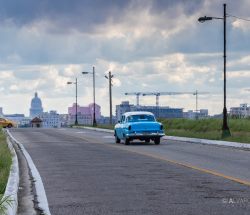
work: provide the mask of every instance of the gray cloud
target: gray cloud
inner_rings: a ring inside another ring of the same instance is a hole
[[[2,21],[6,20],[10,20],[19,26],[26,25],[39,21],[44,20],[49,20],[54,23],[56,28],[55,31],[67,31],[67,28],[75,28],[81,31],[89,30],[93,25],[100,24],[106,21],[107,17],[113,16],[117,18],[122,14],[124,10],[131,1],[115,0],[104,0],[106,1],[98,0],[73,0],[75,1],[67,0],[45,0],[41,1],[37,0],[25,0],[17,1],[16,0],[14,4],[13,1],[0,0],[0,12],[1,16],[0,17]]]

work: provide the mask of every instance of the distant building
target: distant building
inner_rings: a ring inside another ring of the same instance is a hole
[[[36,91],[35,96],[31,101],[30,113],[30,117],[33,118],[37,116],[43,112],[43,109],[41,100],[38,96],[37,92]]]
[[[25,118],[25,115],[23,114],[5,114],[4,117],[8,119],[17,123],[17,125],[19,125],[21,121]]]
[[[0,107],[0,116],[1,118],[4,114],[3,113],[3,109],[4,108]]]
[[[92,103],[87,106],[83,106],[77,105],[77,116],[78,124],[86,124],[86,125],[94,123],[93,122],[94,104]],[[68,124],[74,124],[75,120],[76,112],[76,103],[75,103],[72,105],[73,106],[68,108]],[[101,118],[101,107],[97,104],[95,104],[95,116],[97,123]]]
[[[122,102],[120,105],[116,105],[116,117],[119,121],[120,120],[122,115],[127,112],[131,111],[133,109],[134,105],[130,104],[129,105],[129,101],[122,101]]]
[[[31,120],[33,120],[29,117],[25,117],[19,122],[18,127],[31,127]]]
[[[44,112],[38,115],[38,119],[39,117],[42,121],[42,127],[47,128],[59,128],[61,127],[61,123],[59,114],[55,111],[51,111],[49,112]]]
[[[241,118],[245,118],[250,117],[250,105],[249,107],[246,103],[244,104],[240,104],[240,107],[231,107],[230,110],[230,116],[232,117]]]
[[[207,118],[209,117],[208,113],[208,109],[201,109],[199,110],[198,111],[198,112],[192,110],[186,111],[188,112],[183,112],[183,116],[184,118],[193,119],[197,119],[195,118],[202,119]]]
[[[123,101],[120,105],[116,105],[116,116],[117,120],[120,120],[123,113],[130,111],[147,111],[151,112],[158,118],[183,118],[183,109],[181,108],[171,108],[167,106],[158,106],[160,107],[152,106],[137,106],[129,104],[129,102],[127,101]]]
[[[61,123],[61,127],[67,127],[69,124],[70,126],[69,121],[69,114],[59,114],[60,121]]]

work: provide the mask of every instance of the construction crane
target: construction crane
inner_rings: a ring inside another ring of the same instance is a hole
[[[192,93],[195,97],[195,103],[196,113],[198,113],[198,94],[210,94],[207,92],[198,92],[198,90],[196,90],[196,91]]]
[[[198,112],[198,94],[210,94],[207,92],[198,92],[198,90],[194,91],[196,92],[152,92],[142,93],[142,96],[155,95],[156,97],[156,107],[158,110],[159,106],[159,97],[162,95],[186,95],[184,94],[195,95],[196,97],[196,115]]]
[[[125,95],[136,95],[136,105],[139,106],[139,96],[143,94],[144,93],[138,92],[132,92],[128,93],[125,93]]]
[[[154,95],[156,96],[156,107],[159,107],[159,96],[164,95],[180,95],[184,93],[181,92],[146,92],[141,94],[143,95],[141,96]]]

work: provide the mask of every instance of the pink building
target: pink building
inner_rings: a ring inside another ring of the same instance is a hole
[[[77,105],[77,109],[78,121],[79,124],[90,124],[93,122],[94,104],[95,103],[92,103],[87,106],[83,106]],[[72,107],[68,107],[68,112],[70,121],[74,121],[76,113],[76,102],[75,104],[74,102]],[[101,117],[101,107],[97,104],[95,104],[95,112],[96,120],[100,119]]]

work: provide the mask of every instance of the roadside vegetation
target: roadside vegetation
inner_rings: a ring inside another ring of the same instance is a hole
[[[231,133],[231,137],[222,138],[222,119],[201,119],[197,120],[187,119],[158,119],[164,126],[165,131],[166,135],[171,136],[175,136],[186,137],[206,139],[230,141],[235,142],[250,143],[250,119],[228,119],[229,126]],[[110,129],[114,129],[114,125],[99,125],[96,127],[101,128]],[[85,127],[83,125],[76,127]],[[90,125],[85,125],[90,127]]]
[[[222,124],[222,119],[201,119],[197,120],[185,119],[160,119],[159,121],[163,123],[165,129],[166,135],[173,136],[189,137],[196,138],[216,140],[234,141],[235,142],[250,143],[250,119],[228,119],[229,126],[231,133],[231,137],[222,138],[222,130],[221,132]]]
[[[11,204],[11,201],[9,197],[3,198],[3,194],[4,194],[6,186],[8,179],[9,174],[12,161],[12,157],[9,149],[6,142],[6,138],[2,131],[2,128],[0,128],[0,214],[4,214],[6,204]]]

